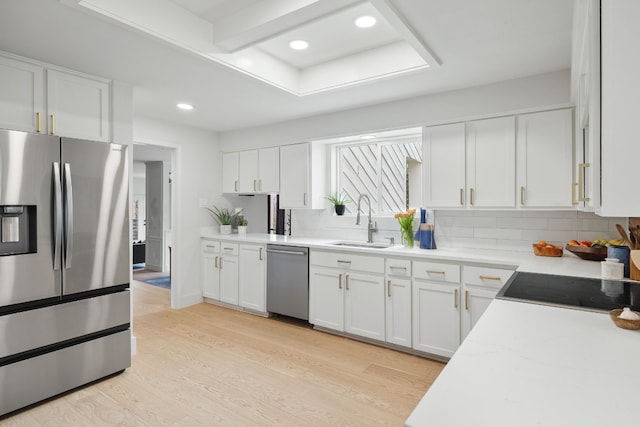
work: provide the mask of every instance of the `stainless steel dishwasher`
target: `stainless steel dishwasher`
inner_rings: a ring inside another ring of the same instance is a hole
[[[284,245],[267,245],[267,311],[300,319],[308,320],[309,308],[309,248]]]

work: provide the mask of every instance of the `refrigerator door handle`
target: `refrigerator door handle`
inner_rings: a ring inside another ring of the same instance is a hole
[[[54,230],[53,241],[53,266],[54,270],[60,270],[61,266],[61,259],[60,255],[62,246],[63,222],[62,214],[63,210],[62,201],[62,189],[60,169],[60,164],[57,162],[53,162],[53,167],[52,171],[53,177],[53,186],[54,194],[53,203],[54,203],[53,210],[53,226]]]
[[[65,190],[64,194],[65,216],[65,229],[66,233],[65,238],[65,251],[64,255],[65,263],[65,268],[67,269],[71,268],[73,244],[73,198],[72,183],[70,165],[69,163],[64,163],[64,184]]]

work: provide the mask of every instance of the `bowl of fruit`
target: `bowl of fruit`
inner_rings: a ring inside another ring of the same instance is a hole
[[[557,246],[544,241],[540,241],[533,244],[533,251],[536,256],[559,257],[563,256],[563,249],[561,246]]]
[[[621,240],[619,239],[608,240],[603,238],[600,238],[593,241],[582,241],[572,240],[567,243],[566,249],[570,252],[584,260],[599,261],[603,261],[607,256],[607,246],[616,245],[620,244]]]

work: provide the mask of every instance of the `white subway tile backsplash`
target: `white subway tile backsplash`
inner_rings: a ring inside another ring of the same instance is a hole
[[[609,239],[618,238],[615,224],[622,224],[626,227],[628,218],[604,218],[588,212],[566,211],[536,211],[520,210],[498,211],[442,210],[433,212],[430,217],[430,222],[435,221],[435,231],[436,241],[439,248],[472,248],[499,249],[519,251],[531,251],[531,244],[540,240],[563,246],[570,240],[594,240],[601,237]],[[367,218],[363,217],[360,225],[355,225],[355,216],[335,216],[330,209],[292,212],[293,235],[321,237],[339,240],[367,240]],[[379,232],[374,234],[374,240],[380,241],[387,237],[394,237],[398,243],[400,236],[399,225],[394,217],[376,217]],[[417,229],[420,215],[416,215],[414,224]]]

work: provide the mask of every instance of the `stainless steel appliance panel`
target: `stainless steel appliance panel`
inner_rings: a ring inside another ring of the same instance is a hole
[[[63,248],[63,267],[64,295],[129,283],[130,274],[129,270],[130,250],[128,208],[128,160],[127,147],[122,145],[92,142],[67,138],[62,138],[62,175],[65,211],[64,224],[66,238]]]
[[[283,245],[267,245],[267,311],[300,319],[308,320],[309,312],[309,271],[308,248]]]
[[[52,231],[52,205],[54,164],[59,161],[60,149],[59,138],[53,136],[32,134],[14,131],[0,130],[0,206],[11,205],[32,205],[36,206],[37,252],[18,255],[0,256],[0,306],[60,296],[60,271],[54,271],[54,235]]]
[[[129,290],[97,297],[74,301],[67,303],[0,316],[0,344],[0,358],[83,336],[92,333],[123,325],[130,324],[130,293]]]
[[[0,367],[0,416],[34,403],[109,375],[124,370],[130,366],[130,329],[115,334],[86,342],[54,352]]]

